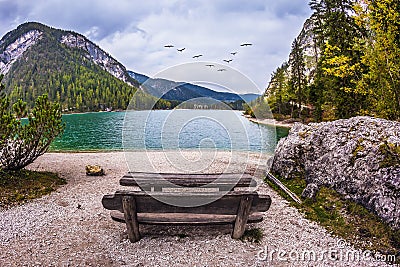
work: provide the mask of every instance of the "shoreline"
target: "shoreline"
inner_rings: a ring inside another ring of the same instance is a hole
[[[254,123],[265,125],[281,127],[288,128],[292,128],[295,123],[294,122],[288,123],[283,122],[275,120],[276,119],[261,119],[253,118],[247,115],[244,116],[250,121]]]
[[[63,153],[67,154],[94,153],[94,154],[99,153],[120,153],[118,152],[125,153],[153,153],[153,152],[157,153],[161,152],[170,153],[181,152],[185,153],[192,152],[204,152],[209,153],[207,152],[226,153],[237,153],[258,154],[273,155],[273,153],[262,150],[253,150],[241,149],[243,150],[235,149],[237,150],[231,149],[218,149],[220,148],[212,149],[198,148],[176,149],[162,149],[164,148],[156,149],[144,149],[130,150],[126,150],[123,148],[121,149],[106,149],[84,150],[54,150],[50,149],[43,154],[52,154],[50,153],[58,154]]]
[[[88,111],[68,112],[61,112],[62,115],[71,115],[97,113],[115,113],[136,111],[169,111],[178,110],[182,111],[195,110],[225,110],[223,109],[198,109],[178,108],[174,108],[172,109],[163,109],[135,110],[127,110],[129,109],[121,110],[101,111]],[[241,112],[243,113],[244,111],[245,110],[225,109],[229,111]]]
[[[57,152],[49,151],[39,157],[26,168],[26,169],[56,172],[68,180],[76,176],[80,176],[86,165],[99,165],[107,169],[123,170],[125,172],[131,171],[146,172],[164,172],[168,171],[173,173],[186,172],[190,173],[195,172],[204,173],[211,172],[240,172],[244,170],[260,174],[264,173],[268,167],[267,160],[274,155],[263,152],[239,151],[203,150],[150,150],[118,151],[99,151]],[[110,162],[117,162],[116,166],[110,165]]]

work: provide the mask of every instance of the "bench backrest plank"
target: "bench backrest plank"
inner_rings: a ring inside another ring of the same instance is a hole
[[[258,195],[257,192],[229,192],[225,194],[216,195],[216,193],[155,193],[150,195],[145,192],[129,191],[118,191],[113,195],[105,195],[102,200],[103,205],[106,209],[123,211],[123,206],[122,204],[124,196],[130,196],[134,197],[136,204],[136,209],[138,213],[186,213],[209,214],[225,214],[230,215],[237,214],[238,208],[243,196],[248,196],[252,197],[251,208],[250,207],[251,212],[260,212],[267,211],[271,203],[271,198],[267,195]],[[175,200],[178,203],[186,203],[186,207],[172,205],[166,203],[174,203]],[[190,206],[194,203],[207,203],[200,206],[194,207]]]

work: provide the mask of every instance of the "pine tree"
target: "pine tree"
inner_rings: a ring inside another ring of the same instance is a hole
[[[304,97],[305,92],[305,88],[307,84],[305,73],[305,65],[303,52],[303,48],[298,38],[295,38],[292,44],[292,48],[291,52],[289,56],[289,63],[291,71],[290,74],[290,85],[292,88],[293,92],[296,96],[296,100],[298,107],[296,114],[292,114],[292,117],[301,117],[302,106],[305,96]]]
[[[289,87],[289,74],[288,76],[289,63],[285,62],[273,72],[271,76],[271,79],[266,90],[266,94],[268,101],[269,106],[270,106],[273,113],[284,114],[288,115],[293,113],[293,103],[296,98],[294,93]]]
[[[46,152],[53,139],[63,132],[64,128],[61,118],[61,112],[59,104],[53,104],[49,102],[47,95],[40,96],[37,98],[35,106],[32,111],[28,116],[28,123],[25,124],[21,122],[21,117],[27,115],[27,103],[19,100],[11,106],[8,96],[2,91],[4,87],[1,83],[3,76],[0,76],[0,169],[7,171],[10,170],[18,170],[23,168],[31,163],[38,157]]]
[[[400,6],[397,0],[375,0],[373,1],[364,1],[367,5],[366,16],[363,17],[365,26],[369,31],[369,37],[367,40],[365,48],[366,52],[362,59],[364,64],[368,66],[368,72],[363,76],[363,80],[359,84],[358,90],[369,92],[375,115],[386,118],[396,120],[400,120]]]
[[[359,45],[356,41],[361,39],[364,33],[362,29],[357,24],[354,17],[354,0],[311,0],[310,5],[314,12],[313,17],[316,22],[314,32],[318,39],[319,50],[321,51],[321,55],[317,64],[317,67],[312,88],[315,97],[314,102],[317,111],[321,109],[318,120],[324,119],[329,120],[337,118],[346,118],[360,114],[364,107],[365,101],[365,95],[360,93],[356,90],[356,86],[364,71],[361,61],[362,51],[358,49]],[[354,100],[349,102],[350,99]]]

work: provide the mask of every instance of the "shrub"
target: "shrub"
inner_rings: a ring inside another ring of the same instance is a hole
[[[249,241],[255,243],[260,243],[263,237],[263,233],[262,229],[258,228],[253,228],[251,229],[246,229],[243,235],[240,239],[240,240],[245,241]]]
[[[57,103],[50,103],[46,94],[36,98],[35,106],[27,118],[27,121],[21,119],[21,117],[27,114],[26,103],[21,100],[18,101],[12,106],[6,94],[3,92],[4,86],[0,84],[0,169],[7,170],[18,170],[23,168],[31,163],[38,157],[46,152],[53,139],[63,132],[65,125],[62,123],[60,105]],[[3,77],[4,76],[0,76],[0,83]]]

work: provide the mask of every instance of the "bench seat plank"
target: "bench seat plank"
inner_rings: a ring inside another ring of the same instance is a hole
[[[236,178],[239,176],[242,178],[250,178],[254,177],[251,174],[247,173],[203,173],[205,174],[199,173],[162,173],[140,172],[128,172],[127,174],[122,177],[125,178],[150,178],[154,177],[175,178],[228,178]]]
[[[255,187],[257,183],[253,176],[249,174],[231,173],[209,174],[184,174],[180,173],[176,174],[166,173],[138,173],[129,173],[123,176],[120,180],[120,185],[125,186],[138,186],[144,190],[147,190],[153,187],[157,190],[166,187],[199,187],[220,188],[220,190],[232,190],[237,187]]]

